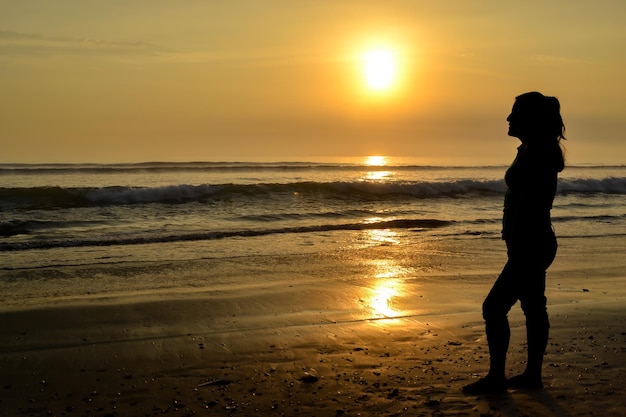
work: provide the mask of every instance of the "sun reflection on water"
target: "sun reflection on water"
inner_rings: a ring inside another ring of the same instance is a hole
[[[394,298],[399,296],[398,287],[401,283],[397,280],[380,280],[372,290],[372,296],[370,300],[370,305],[373,315],[376,317],[392,318],[401,315],[401,312],[396,309],[394,303]]]
[[[383,318],[385,323],[399,323],[399,318],[408,314],[402,307],[402,301],[406,295],[406,291],[404,280],[410,273],[410,269],[401,265],[393,256],[389,257],[368,259],[367,263],[370,269],[368,291],[364,304],[367,309],[368,318],[377,323]],[[401,244],[402,236],[392,229],[369,229],[363,231],[363,238],[369,246],[374,247],[397,246]],[[384,219],[374,217],[367,220],[368,223],[376,223]],[[396,253],[394,249],[391,253]]]
[[[366,157],[364,161],[364,164],[368,166],[382,166],[387,165],[389,159],[385,156],[377,155],[372,155],[367,157]]]
[[[404,315],[404,313],[398,306],[396,299],[402,296],[404,292],[404,284],[400,278],[407,273],[406,269],[399,266],[395,261],[383,259],[372,260],[374,282],[371,289],[371,296],[368,302],[369,306],[374,317],[381,318],[392,318]]]
[[[365,175],[364,179],[370,181],[383,181],[387,179],[389,179],[393,176],[394,172],[390,171],[370,171],[365,174]]]
[[[361,179],[363,181],[380,182],[384,182],[393,179],[397,173],[386,168],[389,162],[389,157],[376,155],[366,157],[363,163],[367,167],[370,169],[365,173],[363,175]]]
[[[383,244],[392,245],[396,245],[400,243],[396,232],[392,230],[388,229],[372,229],[364,231],[367,235],[367,240],[369,243],[378,245]]]

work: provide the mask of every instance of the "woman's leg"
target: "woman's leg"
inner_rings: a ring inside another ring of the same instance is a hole
[[[497,379],[504,379],[505,375],[505,366],[510,337],[510,329],[507,315],[517,299],[514,289],[513,281],[515,272],[510,262],[508,262],[483,303],[483,317],[485,321],[486,334],[490,353],[490,367],[488,375]]]
[[[507,315],[511,308],[517,300],[515,292],[515,270],[508,261],[503,270],[483,303],[483,317],[485,321],[486,333],[490,356],[490,364],[489,371],[486,377],[474,383],[463,387],[464,392],[471,394],[480,394],[501,392],[506,391],[505,365],[510,336],[510,330]]]
[[[543,359],[547,346],[549,334],[549,321],[546,306],[546,298],[544,296],[522,301],[522,304],[526,317],[527,338],[528,350],[528,360],[526,369],[524,374],[530,387],[542,387],[541,379]]]
[[[521,306],[526,318],[528,353],[528,359],[526,369],[523,374],[514,377],[509,380],[509,385],[516,388],[542,388],[542,365],[548,341],[550,325],[547,310],[547,301],[545,295],[546,270],[555,258],[557,245],[555,239],[547,239],[542,248],[542,252],[538,256],[540,263],[535,265],[528,265],[526,273],[526,284],[520,295]]]

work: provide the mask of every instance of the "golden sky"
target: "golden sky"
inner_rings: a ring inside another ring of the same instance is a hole
[[[471,163],[509,163],[518,142],[507,136],[506,118],[516,95],[533,90],[559,97],[567,129],[569,162],[626,163],[626,25],[626,2],[620,0],[520,1],[487,0],[361,1],[288,0],[176,1],[163,0],[103,1],[65,0],[0,1],[0,162],[105,162],[311,159],[379,154]],[[385,86],[378,90],[368,85],[365,73],[368,53],[385,54],[391,67]]]

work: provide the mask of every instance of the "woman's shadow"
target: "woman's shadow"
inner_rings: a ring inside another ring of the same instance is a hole
[[[525,415],[532,416],[528,413],[541,407],[539,416],[552,417],[574,417],[569,411],[563,408],[561,404],[546,390],[542,389],[538,390],[516,391],[509,392],[499,395],[486,397],[490,409],[496,409],[504,415],[514,417]],[[537,404],[529,407],[529,402],[533,402]]]

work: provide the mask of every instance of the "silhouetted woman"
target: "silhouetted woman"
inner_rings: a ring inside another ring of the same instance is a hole
[[[564,159],[560,142],[563,138],[564,126],[560,113],[560,105],[557,98],[544,96],[536,91],[517,96],[508,120],[509,124],[508,134],[521,140],[517,156],[504,177],[508,188],[505,196],[502,237],[506,241],[508,260],[483,304],[483,312],[490,355],[490,368],[487,376],[462,388],[466,393],[473,394],[504,392],[507,387],[533,389],[542,387],[542,363],[548,340],[549,324],[546,306],[545,289],[546,271],[556,256],[557,242],[551,223],[550,213],[557,186],[557,174],[564,169]],[[528,357],[526,371],[506,381],[505,374],[505,364],[510,336],[510,330],[507,315],[510,309],[519,300],[526,318]]]

